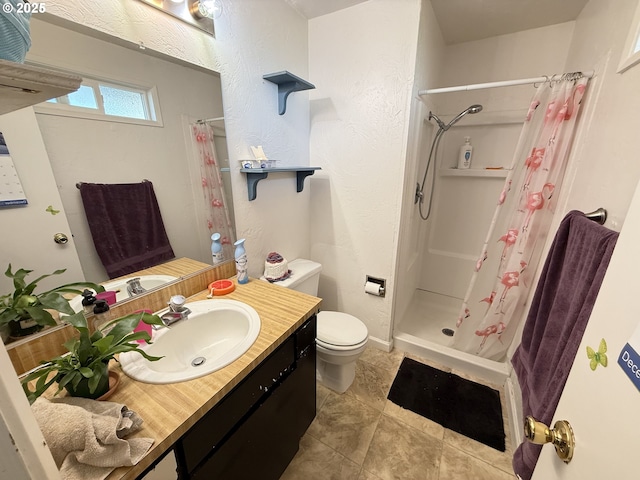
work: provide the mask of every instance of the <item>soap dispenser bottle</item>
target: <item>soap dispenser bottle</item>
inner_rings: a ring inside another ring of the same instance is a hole
[[[247,255],[244,246],[245,239],[240,239],[234,243],[235,247],[235,259],[237,274],[237,280],[238,284],[244,284],[248,283],[249,279],[248,274],[248,264]]]
[[[470,168],[472,154],[473,148],[470,142],[470,136],[464,137],[465,143],[461,146],[459,156],[457,168],[459,169],[466,169]]]
[[[214,266],[219,264],[224,261],[224,257],[223,248],[221,242],[221,235],[218,233],[214,233],[211,237],[212,242],[211,246],[212,258]]]

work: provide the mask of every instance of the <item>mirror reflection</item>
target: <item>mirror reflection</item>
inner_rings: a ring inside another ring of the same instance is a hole
[[[217,172],[228,167],[219,74],[149,55],[144,49],[134,50],[33,18],[31,24],[32,46],[27,56],[27,63],[64,70],[83,77],[83,87],[75,94],[34,107],[39,132],[30,132],[31,136],[41,135],[61,199],[51,207],[66,217],[73,240],[65,249],[75,248],[80,267],[79,271],[73,271],[73,265],[61,265],[47,255],[30,255],[30,265],[18,265],[36,272],[65,268],[71,281],[87,280],[98,283],[123,275],[123,271],[107,272],[101,258],[102,253],[110,248],[108,230],[112,212],[125,213],[125,218],[135,217],[138,206],[135,202],[108,202],[100,213],[89,219],[104,226],[103,232],[98,234],[90,229],[87,216],[95,210],[83,204],[78,184],[138,184],[148,180],[155,195],[170,247],[175,258],[188,258],[211,265],[211,236],[217,229],[212,211],[224,203],[224,219],[228,246],[233,242],[233,221],[229,195],[220,200],[207,197],[202,156],[208,155],[204,161],[215,162]],[[138,98],[143,98],[152,112],[147,119],[135,114]],[[32,208],[20,211],[20,220],[28,223]],[[28,192],[30,206],[37,203],[38,190]],[[7,135],[9,148],[21,140]],[[209,144],[203,154],[201,142],[203,134]],[[88,98],[94,85],[97,95]],[[135,118],[125,117],[133,108]],[[138,229],[129,227],[134,239]],[[100,114],[105,112],[116,112],[111,116]]]
[[[36,107],[36,116],[70,226],[85,277],[97,282],[109,279],[96,252],[76,183],[83,182],[106,184],[137,183],[147,179],[152,183],[167,234],[176,257],[186,257],[210,263],[210,236],[213,232],[207,228],[204,209],[197,201],[195,188],[201,183],[201,174],[189,127],[198,119],[222,118],[222,100],[219,76],[148,55],[142,50],[135,51],[34,19],[32,26],[32,46],[26,60],[75,72],[84,78],[90,77],[107,82],[147,87],[157,92],[156,114],[154,123],[114,117],[107,119],[80,118],[45,107]],[[224,144],[224,137],[220,134],[215,140],[216,146]],[[134,212],[136,205],[118,206]],[[122,102],[129,102],[129,98],[123,97]]]

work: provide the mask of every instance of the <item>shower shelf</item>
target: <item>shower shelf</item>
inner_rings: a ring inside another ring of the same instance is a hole
[[[257,168],[253,169],[249,168],[241,168],[240,172],[247,174],[247,180],[248,198],[250,202],[257,197],[257,183],[261,180],[267,178],[269,173],[296,172],[297,187],[296,192],[302,192],[304,185],[304,179],[308,176],[315,174],[315,170],[322,169],[319,167],[297,166],[297,167],[292,166],[290,167],[263,168]]]
[[[495,178],[506,178],[511,170],[505,169],[464,169],[446,168],[444,169],[440,169],[440,176],[476,177]]]

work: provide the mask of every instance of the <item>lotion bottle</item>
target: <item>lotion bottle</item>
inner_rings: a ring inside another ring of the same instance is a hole
[[[464,137],[465,143],[461,146],[460,151],[457,168],[459,169],[466,169],[470,168],[472,154],[473,148],[470,143],[470,137]]]

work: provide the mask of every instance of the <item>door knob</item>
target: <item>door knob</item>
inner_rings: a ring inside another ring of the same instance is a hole
[[[54,235],[54,239],[55,243],[60,244],[64,244],[68,243],[68,238],[66,234],[62,233],[57,233]]]
[[[557,454],[565,463],[569,463],[572,459],[575,446],[575,437],[571,425],[566,420],[561,420],[556,422],[553,429],[551,429],[531,416],[526,416],[524,423],[524,432],[526,439],[535,444],[543,445],[547,443],[553,443]]]

